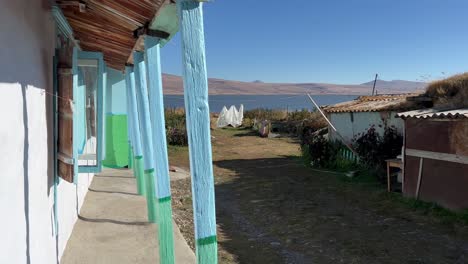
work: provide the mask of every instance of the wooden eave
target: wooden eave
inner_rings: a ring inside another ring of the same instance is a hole
[[[83,50],[101,52],[104,54],[104,59],[109,67],[120,70],[124,70],[125,65],[137,41],[133,33],[138,29],[147,26],[153,19],[166,0],[56,0],[58,4],[73,30],[75,38],[79,43]]]

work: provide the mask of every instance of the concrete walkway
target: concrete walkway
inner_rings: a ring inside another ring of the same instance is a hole
[[[136,194],[136,182],[130,170],[105,169],[101,174],[95,176],[88,193],[76,224],[61,261],[64,264],[92,264],[97,263],[102,264],[135,263],[159,263],[157,231],[157,226],[147,222],[146,199]],[[195,255],[186,242],[175,223],[174,222],[175,255],[175,263],[195,263]],[[187,173],[171,173],[171,178],[177,179],[186,177]]]

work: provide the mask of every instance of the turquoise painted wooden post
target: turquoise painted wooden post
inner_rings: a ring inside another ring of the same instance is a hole
[[[190,164],[192,180],[193,205],[194,209],[196,245],[197,262],[205,264],[217,263],[217,247],[215,201],[211,143],[210,126],[210,115],[208,101],[208,85],[205,56],[205,48],[202,3],[195,0],[178,0],[177,3],[182,44],[184,90],[186,114],[190,156]]]
[[[127,74],[128,76],[127,72],[125,75],[126,87],[126,103],[127,121],[127,125],[128,145],[128,169],[133,169],[134,177],[136,177],[136,170],[134,170],[133,163],[134,156],[133,145],[132,145],[134,141],[132,133],[132,121],[130,117],[130,95],[128,86],[127,81]]]
[[[132,130],[133,141],[134,151],[134,157],[135,175],[137,183],[137,190],[140,195],[145,195],[146,191],[144,176],[143,156],[142,147],[140,128],[138,120],[139,120],[138,110],[137,103],[135,85],[135,80],[134,73],[132,67],[127,66],[125,75],[126,85],[128,92],[129,103],[128,116],[129,117]]]
[[[101,159],[100,159],[102,165],[102,162],[102,161],[106,159],[106,104],[107,76],[107,67],[105,63],[102,64],[104,64],[103,69],[103,77],[102,98],[102,105],[101,120],[102,124],[101,139],[102,144],[101,149]],[[102,170],[102,166],[101,164],[100,169],[101,170]]]
[[[105,77],[106,77],[103,57],[103,53],[95,53],[99,55],[98,64],[98,74],[97,97],[97,113],[96,117],[97,121],[97,139],[96,160],[97,172],[102,172],[102,162],[103,158],[102,157],[103,149],[105,145],[103,140],[104,138],[104,125],[105,123],[103,119],[105,115],[103,114],[104,110],[103,108],[104,104],[104,86],[106,83]]]
[[[140,129],[142,140],[142,144],[144,156],[144,169],[146,188],[146,196],[148,208],[148,218],[150,222],[156,222],[156,208],[155,191],[154,160],[153,143],[151,122],[149,104],[146,73],[146,68],[143,52],[134,52],[133,56],[135,65],[134,68],[139,113],[140,119]]]
[[[172,212],[169,167],[167,148],[163,96],[162,77],[160,59],[160,52],[159,39],[154,37],[145,36],[145,46],[147,67],[148,79],[148,85],[150,100],[150,110],[152,122],[154,150],[154,155],[156,167],[155,174],[157,184],[156,189],[156,194],[158,209],[158,226],[159,244],[161,263],[169,264],[174,262],[174,244],[173,235]]]

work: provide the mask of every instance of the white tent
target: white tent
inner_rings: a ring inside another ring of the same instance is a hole
[[[238,127],[242,125],[243,119],[243,106],[241,103],[239,110],[239,112],[234,105],[229,108],[229,110],[227,110],[226,106],[224,106],[219,115],[217,122],[217,127],[225,127],[230,125],[234,127]]]

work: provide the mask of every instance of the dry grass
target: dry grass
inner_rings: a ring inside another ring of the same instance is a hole
[[[261,138],[244,129],[227,128],[212,130],[213,162],[216,191],[217,230],[219,251],[219,263],[227,264],[248,263],[396,263],[468,263],[468,229],[463,222],[454,221],[453,226],[450,214],[435,209],[432,205],[408,202],[400,194],[388,193],[369,175],[364,174],[353,178],[309,169],[300,163],[298,143],[290,138]],[[190,179],[172,182],[174,217],[185,237],[194,245],[193,211]],[[171,147],[169,152],[171,164],[186,167],[188,163],[187,147]]]
[[[455,108],[468,107],[468,72],[466,73],[460,74],[452,76],[446,79],[435,81],[429,84],[426,90],[426,95],[433,98],[435,107],[446,108]]]
[[[316,111],[314,112],[313,112],[308,120],[304,121],[305,124],[314,128],[317,129],[323,128],[328,126],[328,124],[324,117],[317,111]]]

